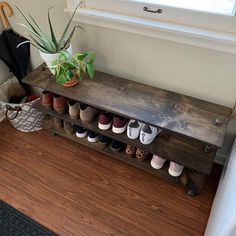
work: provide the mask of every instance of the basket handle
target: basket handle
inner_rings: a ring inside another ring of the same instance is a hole
[[[22,111],[21,107],[19,106],[12,107],[8,105],[6,105],[6,110],[5,115],[9,120],[13,120],[17,118],[19,112]],[[16,113],[14,117],[10,118],[8,115],[9,110],[10,111],[16,111]]]

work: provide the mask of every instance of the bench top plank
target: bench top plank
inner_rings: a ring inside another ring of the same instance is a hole
[[[232,110],[226,107],[201,100],[169,91],[143,84],[101,72],[97,71],[95,73],[94,79],[90,80],[86,78],[76,86],[71,88],[66,88],[60,85],[56,84],[55,80],[43,63],[42,65],[33,71],[22,80],[24,82],[33,86],[39,87],[63,96],[74,99],[95,107],[130,118],[135,119],[154,125],[172,132],[192,138],[217,147],[221,147],[229,119]],[[222,124],[215,125],[216,118]]]

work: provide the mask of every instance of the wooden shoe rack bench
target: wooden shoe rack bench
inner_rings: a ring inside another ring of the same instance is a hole
[[[85,139],[80,139],[73,135],[66,134],[63,129],[57,128],[47,119],[44,126],[54,133],[64,137],[95,149],[111,157],[122,161],[155,175],[185,186],[189,195],[194,195],[200,192],[205,180],[205,176],[210,174],[214,161],[217,149],[221,147],[226,129],[232,110],[229,108],[179,94],[121,78],[97,71],[93,80],[85,79],[76,86],[69,88],[56,84],[55,80],[44,63],[28,75],[23,81],[27,84],[79,101],[97,108],[103,110],[125,117],[138,120],[161,128],[163,132],[149,145],[142,145],[139,140],[129,140],[126,134],[114,134],[111,130],[105,131],[97,129],[97,120],[87,125],[83,124],[80,120],[71,120],[68,114],[60,115],[53,110],[48,110],[43,107],[40,100],[35,106],[37,109],[47,114],[51,117],[56,117],[98,132],[111,138],[134,146],[139,147],[148,152],[156,154],[169,160],[172,160],[185,166],[184,170],[181,176],[176,178],[168,175],[168,163],[166,163],[162,169],[158,170],[153,169],[150,164],[150,160],[141,162],[134,158],[129,158],[122,152],[115,153],[111,151],[109,147],[105,149],[101,149],[97,144],[90,143]]]

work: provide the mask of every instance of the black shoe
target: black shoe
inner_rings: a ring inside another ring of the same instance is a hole
[[[89,130],[88,133],[88,134],[87,138],[88,142],[94,143],[98,141],[98,133],[97,133],[93,131]]]
[[[111,150],[115,152],[117,152],[121,151],[124,147],[125,146],[124,143],[118,142],[120,141],[112,140],[112,143],[110,145]]]
[[[104,135],[102,135],[100,134],[98,138],[99,146],[100,144],[101,148],[106,148],[104,147],[108,146],[111,141],[112,140],[108,137]]]
[[[85,128],[81,126],[77,126],[76,131],[76,136],[79,138],[83,138],[87,136],[87,129],[85,129]]]

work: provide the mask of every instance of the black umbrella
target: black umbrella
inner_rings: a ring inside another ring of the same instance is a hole
[[[5,13],[4,8],[7,10],[8,16],[11,16],[13,13],[12,9],[8,3],[4,2],[0,2],[0,16],[3,24],[4,30],[0,36],[0,59],[1,59],[5,62],[9,69],[15,76],[18,80],[21,85],[25,90],[27,95],[31,94],[30,93],[30,87],[22,83],[21,80],[27,73],[27,69],[30,55],[30,44],[24,44],[17,48],[18,47],[16,46],[25,41],[27,41],[27,39],[23,37],[16,33],[12,30]]]

